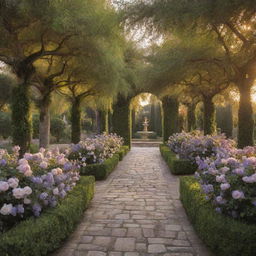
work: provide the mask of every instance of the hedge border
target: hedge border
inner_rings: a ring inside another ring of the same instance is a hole
[[[159,147],[162,156],[166,162],[172,174],[177,175],[185,175],[194,174],[197,169],[197,166],[193,164],[192,165],[190,160],[177,159],[176,154],[171,151],[169,147],[163,144],[162,143]]]
[[[94,177],[81,177],[80,181],[70,193],[60,203],[57,207],[50,209],[45,212],[38,218],[31,217],[27,220],[23,221],[13,228],[0,236],[0,252],[1,256],[35,256],[46,255],[50,252],[54,251],[62,245],[62,241],[66,239],[71,232],[73,232],[76,225],[79,221],[92,198],[94,194],[94,187],[95,181]]]
[[[102,180],[106,179],[109,175],[115,168],[117,165],[119,161],[119,153],[117,153],[113,155],[113,157],[106,160],[101,164],[93,164],[85,166],[80,169],[80,174],[83,175],[90,176],[94,176],[96,180]]]
[[[83,175],[89,175],[94,176],[96,180],[105,180],[109,175],[114,170],[117,165],[119,161],[121,161],[124,157],[129,151],[129,146],[122,146],[119,152],[113,155],[113,157],[106,160],[101,164],[91,164],[81,168],[80,170],[80,174]]]
[[[129,149],[130,151],[129,146],[122,146],[119,152],[118,151],[119,156],[119,160],[122,161],[125,156],[129,151]]]
[[[254,256],[256,251],[256,225],[250,224],[235,220],[226,216],[216,213],[212,205],[204,199],[204,195],[200,192],[200,188],[199,184],[194,177],[180,177],[180,197],[187,214],[198,234],[208,247],[218,256]]]

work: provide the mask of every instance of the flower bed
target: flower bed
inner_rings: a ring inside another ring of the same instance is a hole
[[[215,156],[217,155],[221,157],[225,157],[229,156],[236,150],[234,141],[226,138],[224,135],[209,135],[205,136],[201,135],[198,131],[194,131],[196,132],[186,133],[184,132],[175,134],[168,139],[168,145],[173,152],[178,155],[180,159],[184,159],[189,160],[194,163],[196,163],[196,158],[198,157],[203,158]]]
[[[69,154],[68,158],[76,163],[80,168],[80,175],[92,175],[98,180],[102,180],[107,178],[108,176],[114,169],[118,163],[123,157],[127,152],[127,147],[122,146],[123,144],[123,139],[115,134],[105,135],[107,134],[102,134],[85,140],[75,145],[72,145]]]
[[[172,174],[179,175],[194,174],[197,168],[197,166],[190,161],[186,159],[178,159],[175,154],[175,153],[172,152],[168,146],[164,145],[160,145],[160,151],[162,156],[166,162]]]
[[[66,197],[67,193],[73,189],[80,177],[78,167],[69,161],[64,154],[60,154],[58,150],[48,151],[41,149],[39,153],[33,154],[26,153],[22,159],[18,159],[18,154],[19,148],[15,146],[13,154],[9,154],[4,150],[0,150],[0,227],[0,232],[5,232],[21,221],[32,216],[38,217],[42,212],[48,208],[54,208],[62,199]]]
[[[251,256],[255,255],[256,249],[256,224],[249,224],[218,213],[214,209],[211,203],[205,199],[205,197],[200,189],[200,185],[194,177],[180,177],[180,196],[184,207],[197,232],[201,238],[211,249],[217,256],[225,256],[229,255],[236,256]]]
[[[34,256],[45,255],[61,246],[62,241],[72,232],[83,214],[84,211],[93,197],[94,191],[94,177],[81,177],[78,183],[70,193],[54,208],[49,208],[38,218],[31,217],[24,221],[23,221],[0,236],[0,249],[1,255],[18,256]]]

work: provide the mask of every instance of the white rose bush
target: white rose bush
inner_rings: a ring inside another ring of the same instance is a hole
[[[0,149],[0,233],[6,231],[22,220],[32,216],[38,217],[45,209],[56,206],[76,184],[80,177],[78,166],[67,159],[65,155],[60,153],[57,149],[52,151],[47,151],[41,148],[39,153],[34,154],[26,153],[22,159],[18,159],[19,147],[14,147],[11,155],[5,150]]]
[[[168,144],[172,151],[176,153],[180,158],[189,160],[196,163],[198,167],[195,176],[201,187],[201,192],[205,195],[205,199],[210,202],[218,213],[251,223],[255,223],[256,213],[256,191],[255,187],[256,183],[256,147],[246,147],[243,149],[237,149],[234,140],[226,139],[224,135],[210,135],[204,136],[197,132],[191,133],[187,133],[183,132],[170,137]]]

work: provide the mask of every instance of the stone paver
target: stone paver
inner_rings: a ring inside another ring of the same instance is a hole
[[[188,220],[179,198],[179,186],[178,177],[171,175],[166,165],[160,155],[158,148],[133,148],[106,181],[96,182],[96,192],[89,209],[85,213],[84,217],[77,229],[59,251],[54,254],[54,256],[153,256],[159,255],[166,256],[209,256],[211,255],[197,236]]]

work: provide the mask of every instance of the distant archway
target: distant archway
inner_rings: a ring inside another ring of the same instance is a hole
[[[126,96],[119,94],[116,101],[113,105],[112,123],[112,127],[111,131],[123,137],[124,139],[124,144],[131,147],[132,134],[132,118],[131,103],[132,99],[140,94],[145,93],[151,93],[149,92],[140,92],[133,95]],[[160,99],[162,103],[161,105],[162,125],[162,134],[163,142],[166,142],[171,135],[179,131],[178,124],[179,108],[179,104],[178,100],[176,96],[165,96]]]

